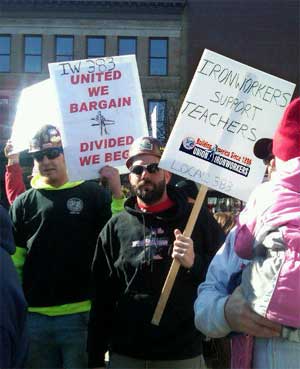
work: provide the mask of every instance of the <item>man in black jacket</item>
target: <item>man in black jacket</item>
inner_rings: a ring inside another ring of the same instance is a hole
[[[86,342],[88,317],[91,303],[89,290],[91,269],[98,234],[111,215],[111,204],[117,206],[118,201],[122,202],[122,198],[118,198],[121,192],[118,174],[114,168],[107,167],[101,168],[113,190],[113,202],[108,193],[95,182],[87,181],[72,182],[68,180],[60,133],[57,128],[51,125],[45,125],[37,132],[31,141],[29,152],[33,157],[39,173],[31,179],[31,188],[17,197],[13,203],[10,212],[13,224],[14,237],[17,248],[13,260],[22,278],[24,293],[29,306],[28,323],[29,337],[30,341],[28,359],[26,366],[32,369],[51,368],[87,368]]]
[[[204,368],[202,355],[202,336],[194,327],[193,304],[197,294],[197,287],[204,278],[210,260],[224,239],[223,234],[218,225],[205,208],[201,210],[191,238],[182,235],[191,211],[191,206],[178,189],[167,186],[172,174],[157,167],[161,156],[161,145],[158,140],[150,137],[143,137],[135,141],[131,147],[126,165],[130,169],[129,180],[136,195],[125,202],[125,211],[112,218],[101,232],[93,265],[93,280],[94,292],[90,318],[88,338],[89,367],[104,367],[104,354],[108,349],[110,354],[110,368],[172,368]],[[173,258],[177,258],[181,266],[167,305],[159,326],[152,325],[151,320]]]

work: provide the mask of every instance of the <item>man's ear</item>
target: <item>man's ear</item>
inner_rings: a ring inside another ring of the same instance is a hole
[[[165,180],[167,185],[170,181],[172,176],[172,175],[173,174],[168,171],[165,171]]]

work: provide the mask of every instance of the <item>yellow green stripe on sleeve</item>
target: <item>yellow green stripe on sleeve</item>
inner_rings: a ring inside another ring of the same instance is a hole
[[[124,203],[126,199],[125,197],[120,198],[116,198],[112,197],[111,207],[111,211],[113,215],[118,213],[124,210]]]
[[[27,253],[27,249],[20,247],[16,247],[16,251],[14,255],[12,255],[12,259],[15,266],[18,274],[22,282],[23,269],[23,265],[24,265]]]

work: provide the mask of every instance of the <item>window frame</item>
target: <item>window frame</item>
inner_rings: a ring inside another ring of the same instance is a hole
[[[9,137],[9,134],[11,134],[11,128],[8,123],[9,119],[10,96],[0,95],[0,124],[1,136],[0,143],[4,144]],[[6,131],[8,131],[8,135],[5,135]],[[7,119],[7,121],[4,120]]]
[[[69,54],[58,54],[57,51],[57,40],[60,39],[71,39],[72,41],[72,53],[69,60],[74,60],[74,36],[72,35],[55,35],[55,46],[54,44],[55,50],[55,54],[54,52],[55,58],[55,62],[64,62],[67,60],[58,60],[58,57],[61,56],[69,56]]]
[[[106,53],[106,38],[107,37],[103,36],[87,35],[86,38],[86,52],[85,54],[87,59],[98,58],[105,57]],[[89,45],[89,39],[102,39],[103,41],[104,46],[103,49],[103,55],[91,56],[89,54],[89,49],[88,51]]]
[[[151,76],[164,77],[168,76],[169,70],[169,38],[167,37],[151,37],[149,38],[148,49],[148,75]],[[166,57],[161,57],[151,56],[151,41],[155,41],[153,40],[162,40],[166,41]],[[161,59],[166,60],[166,73],[164,74],[152,74],[151,71],[151,62],[154,58],[154,60]]]
[[[0,64],[0,73],[9,73],[11,70],[11,41],[12,39],[11,34],[0,34],[0,38],[5,37],[9,39],[9,48],[8,53],[0,53],[0,60],[2,56],[3,57],[8,57],[8,69],[6,70],[1,70],[1,61]]]
[[[158,138],[163,144],[166,141],[167,137],[167,125],[168,107],[168,103],[167,99],[148,99],[147,102],[147,111],[148,125],[149,131],[152,135],[151,120],[151,116],[150,107],[151,103],[163,103],[165,104],[164,109],[164,120],[162,121],[160,120],[156,122],[163,122],[164,132],[164,137],[162,138],[158,135],[157,139]],[[160,126],[157,123],[157,128]],[[159,133],[158,128],[157,131],[157,133]]]
[[[25,34],[23,37],[23,51],[24,49],[23,58],[23,69],[24,73],[42,73],[42,65],[43,47],[43,37],[42,35],[32,34]],[[33,53],[26,53],[26,39],[27,37],[36,38],[36,39],[39,38],[41,42],[40,47],[40,52],[39,54]],[[39,71],[27,71],[26,68],[26,57],[28,56],[36,56],[40,58],[40,66]]]
[[[123,40],[127,39],[127,40],[131,39],[129,40],[134,40],[135,42],[135,54],[137,59],[137,37],[135,36],[119,36],[118,39],[118,55],[130,55],[128,54],[120,54],[120,41]]]

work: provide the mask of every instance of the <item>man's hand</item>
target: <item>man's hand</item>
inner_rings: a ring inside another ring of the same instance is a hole
[[[9,140],[8,140],[4,148],[4,152],[5,156],[8,160],[8,165],[12,165],[18,163],[19,163],[19,155],[18,153],[12,154],[13,150],[13,145],[11,141]]]
[[[103,180],[108,183],[110,189],[114,198],[120,198],[124,197],[122,192],[119,171],[115,168],[107,165],[102,168],[99,172],[100,176],[100,180]]]
[[[228,299],[225,305],[224,309],[225,317],[232,331],[241,332],[254,336],[259,337],[263,337],[268,338],[273,337],[280,336],[281,329],[281,325],[277,323],[271,321],[259,315],[252,310],[245,299],[242,293],[241,287],[237,287],[233,293]]]
[[[178,260],[180,264],[184,267],[189,269],[193,266],[195,257],[194,251],[193,240],[189,237],[184,236],[180,231],[181,230],[176,229],[174,232],[176,238],[173,245],[173,250],[172,257]]]

